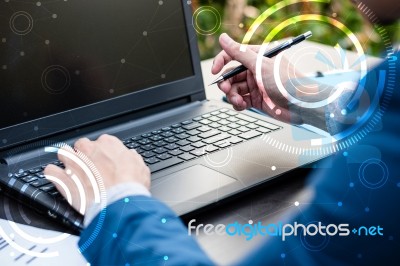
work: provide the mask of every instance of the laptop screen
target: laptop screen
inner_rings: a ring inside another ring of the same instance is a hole
[[[4,114],[0,120],[0,128],[4,128],[43,117],[137,92],[151,87],[185,78],[194,75],[181,1],[128,0],[106,0],[20,1],[6,0],[0,2],[0,113]]]

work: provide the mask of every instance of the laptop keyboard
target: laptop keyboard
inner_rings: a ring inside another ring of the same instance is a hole
[[[135,149],[143,158],[145,162],[153,173],[174,165],[200,157],[240,143],[273,131],[279,130],[281,127],[234,111],[223,108],[188,120],[123,140],[123,144],[130,149]]]
[[[236,145],[262,135],[268,133],[281,129],[282,127],[224,108],[194,118],[149,132],[122,140],[125,146],[131,149],[135,149],[143,158],[145,162],[153,173],[172,166]],[[44,165],[25,171],[20,171],[12,176],[33,187],[47,193],[56,198],[63,198],[52,183],[45,178],[43,171],[46,165]],[[58,160],[51,163],[63,168],[65,166]]]

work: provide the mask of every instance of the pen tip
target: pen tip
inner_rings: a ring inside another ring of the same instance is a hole
[[[210,86],[214,84],[218,83],[223,80],[223,77],[221,76],[218,78],[210,84],[207,86]]]

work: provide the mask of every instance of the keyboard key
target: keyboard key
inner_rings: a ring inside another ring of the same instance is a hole
[[[229,139],[229,142],[233,144],[237,144],[238,143],[243,142],[243,139],[241,139],[237,137],[233,137]]]
[[[253,130],[246,132],[239,135],[237,136],[239,137],[247,140],[261,135],[263,133],[260,133],[260,132]]]
[[[29,173],[34,174],[42,171],[41,167],[39,167],[29,170]]]
[[[206,114],[202,115],[203,118],[207,118],[211,117],[211,114]]]
[[[186,133],[192,136],[194,136],[200,133],[201,132],[195,129],[192,130],[186,132]]]
[[[236,117],[236,118],[244,120],[248,122],[253,123],[257,121],[257,119],[251,117],[243,114],[238,114]]]
[[[178,142],[176,141],[180,140],[174,137],[170,137],[163,140],[169,143]]]
[[[185,132],[186,131],[182,128],[176,128],[171,131],[174,132],[176,134],[180,134]]]
[[[268,133],[272,131],[268,129],[263,127],[258,127],[256,130],[262,133]]]
[[[260,126],[258,126],[254,124],[250,123],[245,126],[251,129],[255,129],[259,127]]]
[[[180,139],[185,139],[191,136],[185,133],[182,133],[175,136],[176,137]]]
[[[155,157],[151,157],[149,158],[145,158],[144,161],[149,164],[153,164],[161,161]]]
[[[191,120],[198,122],[197,121],[203,120],[202,119],[202,117],[196,117]]]
[[[226,125],[231,128],[235,128],[233,129],[240,127],[239,125],[235,123],[231,123],[231,124]]]
[[[138,141],[139,144],[144,145],[151,143],[152,142],[148,139],[145,138]]]
[[[194,150],[194,147],[190,146],[192,145],[188,145],[186,146],[180,148],[180,149],[185,152],[188,152]]]
[[[40,179],[36,180],[32,182],[29,183],[35,187],[40,187],[46,185],[50,183],[50,181],[46,179]]]
[[[153,133],[151,134],[156,135],[161,133],[161,130],[155,130],[151,132]]]
[[[188,153],[187,153],[177,156],[182,159],[187,161],[193,159],[197,157],[193,155]]]
[[[207,138],[220,134],[220,131],[215,129],[212,130],[198,135],[198,137],[203,138]]]
[[[196,122],[194,123],[193,123],[186,125],[185,125],[181,127],[187,130],[191,130],[202,126],[202,125]]]
[[[222,113],[218,115],[219,118],[224,119],[228,118],[230,116],[224,113]]]
[[[227,119],[223,119],[223,120],[218,121],[219,124],[224,125],[230,124],[232,122],[225,120]]]
[[[143,156],[141,157],[148,158],[152,157],[156,155],[154,152],[150,151],[146,151],[140,154]]]
[[[152,134],[150,133],[147,133],[140,135],[144,138],[148,138],[152,136]]]
[[[132,137],[131,140],[133,141],[137,141],[141,139],[143,139],[139,136],[134,136],[136,137]]]
[[[251,130],[250,129],[244,126],[240,126],[242,127],[240,127],[236,129],[242,132],[246,132]]]
[[[44,173],[37,173],[36,176],[41,179],[44,178],[45,178],[45,177]]]
[[[207,126],[203,126],[196,129],[199,131],[204,132],[211,130],[211,129],[213,129]]]
[[[210,124],[211,123],[213,122],[207,119],[202,119],[204,120],[200,120],[199,123],[206,125]]]
[[[122,141],[124,145],[131,143],[133,141],[131,139],[127,139]]]
[[[212,114],[210,115],[213,115],[215,116],[221,113],[218,111],[214,111],[210,113]]]
[[[189,120],[181,122],[182,125],[187,125],[193,123],[193,121]]]
[[[47,192],[55,189],[55,186],[51,183],[40,187],[41,190]]]
[[[28,171],[24,171],[26,172],[16,173],[14,176],[17,178],[21,178],[26,176],[30,174],[29,173]]]
[[[209,121],[216,122],[220,120],[221,119],[215,116],[213,116],[207,119],[211,120]]]
[[[232,144],[228,141],[226,140],[222,140],[224,141],[221,141],[213,144],[216,146],[221,147],[219,148],[224,148],[229,146]]]
[[[54,190],[47,193],[54,197],[62,197],[58,190]]]
[[[200,140],[202,139],[197,136],[193,136],[187,139],[187,140],[191,142],[195,142],[202,141]]]
[[[31,176],[27,176],[23,178],[22,177],[22,181],[27,182],[25,183],[29,183],[38,179],[38,178],[37,176],[29,175]]]
[[[198,142],[193,143],[190,145],[196,148],[200,148],[206,146],[206,144],[200,141]]]
[[[170,131],[171,129],[171,127],[164,127],[160,130],[165,131]]]
[[[154,141],[158,141],[163,139],[163,137],[159,135],[156,135],[149,138],[150,139]]]
[[[223,108],[218,111],[222,112],[225,112],[230,111],[226,108]]]
[[[162,147],[160,147],[155,149],[152,151],[158,154],[166,153],[168,150]]]
[[[166,149],[170,150],[179,149],[179,146],[175,143],[171,143],[163,147]],[[189,143],[188,141],[186,145],[190,144]]]
[[[167,152],[173,156],[177,156],[183,153],[184,152],[178,149],[173,149],[175,150],[169,150],[171,151]]]
[[[196,156],[201,156],[207,154],[207,153],[204,148],[200,148],[202,149],[197,149],[190,152],[190,154],[192,154]]]
[[[221,133],[223,134],[220,134],[216,136],[206,139],[202,140],[207,144],[212,144],[219,141],[226,139],[230,137],[231,136],[225,133]]]
[[[181,159],[176,157],[172,157],[172,158],[166,160],[153,164],[149,165],[149,167],[152,173],[156,172],[161,170],[178,164],[183,162],[185,161]]]
[[[250,123],[243,120],[240,120],[236,122],[238,124],[242,126],[244,126]]]
[[[138,145],[140,144],[134,143],[130,143],[125,146],[130,149],[134,149],[140,146]]]
[[[220,131],[225,132],[232,130],[232,129],[226,126],[222,126],[218,128]]]
[[[215,151],[218,150],[219,150],[219,148],[213,145],[207,145],[206,149],[205,147],[206,152],[210,153]]]
[[[181,124],[175,124],[170,127],[172,128],[177,128],[181,126]]]
[[[163,133],[160,135],[166,138],[173,136],[175,135],[171,132],[168,131]]]
[[[230,129],[229,133],[232,135],[238,135],[242,133],[242,132],[236,129]]]
[[[227,121],[234,122],[236,122],[240,120],[234,117],[231,117],[227,119]]]
[[[160,147],[164,146],[168,144],[167,142],[161,140],[161,141],[154,142],[153,145],[159,147]]]
[[[140,147],[145,151],[149,151],[155,149],[156,147],[150,144],[146,145]]]
[[[220,123],[214,122],[210,124],[209,123],[209,127],[216,128],[218,128],[222,125],[218,124]]]
[[[172,157],[170,154],[166,153],[162,154],[155,156],[159,159],[164,160],[168,159]]]
[[[235,116],[239,114],[238,113],[232,110],[228,111],[227,114],[231,116]]]
[[[262,121],[258,121],[254,124],[260,125],[259,126],[267,128],[272,130],[276,130],[280,128],[280,127],[270,123]]]
[[[175,143],[180,146],[185,146],[190,144],[192,142],[190,142],[186,140],[181,140]]]

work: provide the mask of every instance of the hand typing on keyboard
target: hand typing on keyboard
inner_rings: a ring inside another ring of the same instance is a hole
[[[79,139],[75,144],[73,149],[70,147],[63,147],[64,152],[72,153],[82,159],[85,157],[93,163],[101,176],[106,190],[111,187],[122,183],[135,182],[145,186],[148,190],[150,187],[150,173],[149,169],[145,164],[142,158],[134,149],[128,150],[120,140],[115,137],[107,135],[102,135],[95,141],[91,141],[86,138]],[[51,164],[46,167],[44,171],[45,175],[56,177],[65,184],[71,193],[72,199],[72,206],[79,211],[80,203],[80,196],[77,187],[71,177],[73,173],[79,180],[83,187],[86,194],[86,208],[90,207],[93,200],[92,186],[88,178],[82,168],[73,160],[59,153],[58,156],[60,161],[65,165],[65,170],[59,167]],[[57,189],[66,197],[66,191],[57,183],[55,183]]]

